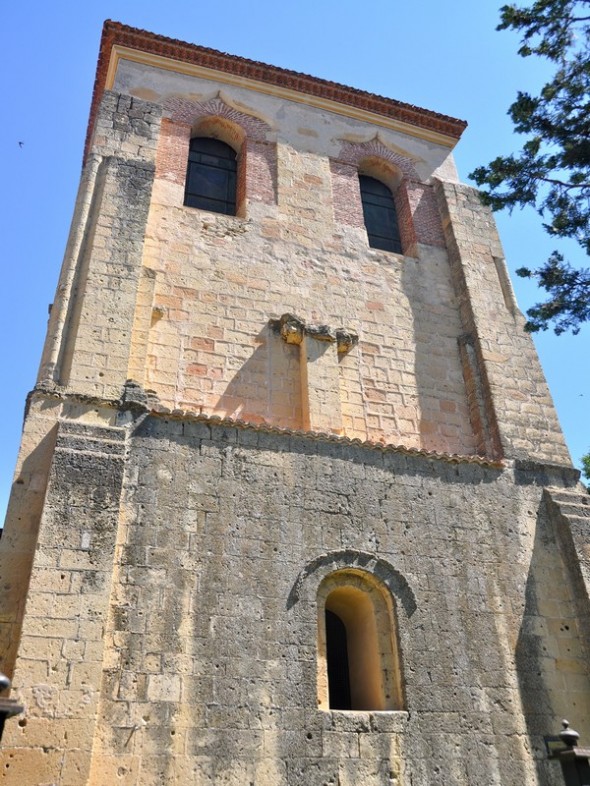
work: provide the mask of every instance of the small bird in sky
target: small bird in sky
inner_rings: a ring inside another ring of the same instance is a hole
[[[18,144],[21,149],[24,145],[24,142],[23,141],[19,141]]]

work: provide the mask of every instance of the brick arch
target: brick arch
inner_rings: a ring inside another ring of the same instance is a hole
[[[156,176],[180,184],[185,182],[189,144],[193,129],[205,121],[204,125],[218,121],[226,124],[230,132],[222,139],[233,146],[239,154],[238,185],[237,197],[238,215],[246,215],[246,202],[258,202],[271,205],[277,202],[277,155],[275,142],[267,141],[267,137],[272,128],[265,121],[242,112],[229,105],[219,96],[203,102],[196,102],[181,98],[168,98],[164,104],[165,116],[162,121],[161,132],[156,162]]]
[[[358,168],[364,159],[373,157],[389,163],[400,172],[403,178],[414,180],[420,180],[418,174],[411,159],[403,156],[386,147],[379,139],[375,137],[370,141],[361,143],[343,142],[338,156],[338,160],[344,163]]]
[[[194,102],[180,98],[169,98],[164,103],[165,114],[173,121],[189,124],[192,128],[200,121],[207,118],[217,117],[222,118],[238,126],[244,133],[247,139],[259,142],[265,142],[268,134],[272,129],[267,123],[251,115],[246,114],[229,105],[220,96],[204,102]]]
[[[401,182],[397,183],[394,194],[404,253],[408,255],[417,255],[417,243],[441,247],[445,246],[443,230],[432,186],[422,183],[412,160],[391,150],[376,137],[367,142],[357,143],[343,141],[338,157],[331,160],[334,200],[334,215],[337,222],[365,228],[357,176],[359,168],[367,159],[383,162],[401,175]]]

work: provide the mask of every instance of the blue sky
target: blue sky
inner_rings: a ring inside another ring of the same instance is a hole
[[[497,31],[499,0],[403,1],[300,0],[283,4],[268,0],[227,0],[223,3],[180,0],[139,0],[74,3],[25,0],[4,6],[0,43],[3,119],[0,128],[2,171],[0,182],[1,257],[3,292],[0,310],[0,339],[4,373],[0,387],[0,513],[5,507],[17,452],[26,393],[34,386],[47,320],[47,309],[52,300],[69,228],[78,181],[102,24],[106,17],[162,34],[357,87],[468,120],[469,126],[454,153],[463,181],[474,167],[518,146],[506,112],[518,89],[536,90],[548,73],[543,63],[533,59],[523,60],[516,55],[517,36]],[[590,400],[590,324],[576,337],[544,334],[535,339],[574,462],[590,447],[587,404]],[[554,247],[532,210],[497,216],[510,272],[523,265],[532,265],[545,259]],[[538,293],[531,283],[516,278],[514,283],[521,310],[534,303]],[[576,264],[588,264],[582,252],[574,246],[563,249]]]

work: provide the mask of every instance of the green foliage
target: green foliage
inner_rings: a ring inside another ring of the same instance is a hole
[[[582,463],[582,474],[586,480],[590,481],[590,452],[581,458]],[[587,488],[590,494],[590,483]]]
[[[529,319],[525,327],[531,332],[547,329],[552,321],[554,332],[558,335],[570,329],[575,335],[579,332],[581,324],[590,319],[590,269],[577,270],[567,263],[559,252],[555,251],[544,265],[533,271],[527,268],[521,268],[516,271],[517,275],[527,278],[536,278],[539,285],[551,295],[545,302],[537,304],[527,311]]]
[[[528,9],[507,5],[501,8],[501,23],[497,28],[518,30],[522,36],[519,54],[524,57],[532,55],[542,56],[555,64],[555,74],[536,97],[520,91],[509,111],[515,130],[528,137],[518,153],[495,158],[488,166],[479,167],[470,175],[483,190],[482,199],[494,209],[534,206],[543,219],[546,231],[554,238],[573,238],[590,256],[590,0],[536,0]],[[575,270],[555,250],[546,262],[537,269],[521,268],[519,275],[536,278],[540,286],[548,292],[550,299],[529,309],[527,329],[532,332],[546,329],[552,322],[556,333],[571,329],[575,334],[590,317],[590,269]]]

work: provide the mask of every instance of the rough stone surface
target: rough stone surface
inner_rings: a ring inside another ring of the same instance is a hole
[[[123,480],[121,430],[92,426],[60,427],[15,675],[16,695],[28,705],[27,724],[6,729],[6,751],[41,747],[71,726],[77,733],[50,744],[66,754],[77,753],[79,771],[88,772],[87,743],[93,740],[93,762],[87,783],[121,782],[126,783],[244,783],[244,772],[253,782],[287,784],[328,782],[383,784],[396,777],[399,783],[560,783],[544,759],[542,736],[563,713],[584,730],[590,693],[587,651],[574,575],[559,544],[561,520],[541,489],[548,472],[451,463],[369,448],[209,424],[140,416],[129,432]],[[317,710],[317,589],[323,577],[346,566],[376,574],[394,596],[405,700],[403,713],[327,712]],[[569,477],[556,469],[549,479],[552,485]],[[63,778],[63,755],[50,777]],[[48,717],[62,730],[48,732]],[[20,770],[18,783],[33,785]]]

